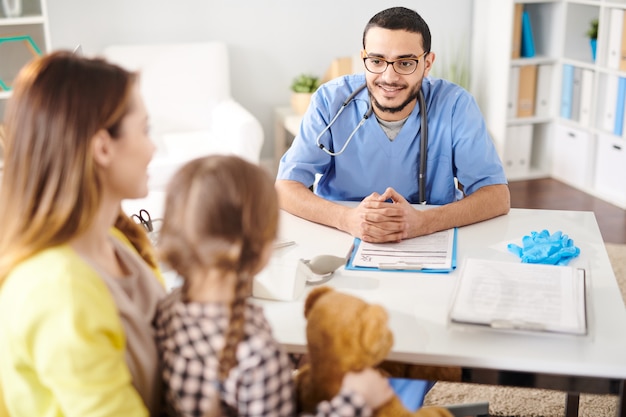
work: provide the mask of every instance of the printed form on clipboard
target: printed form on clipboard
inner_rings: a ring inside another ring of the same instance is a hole
[[[355,239],[354,246],[346,268],[348,270],[374,270],[420,272],[450,272],[456,268],[456,251],[457,229],[453,228],[431,234],[403,240],[399,242],[389,243],[370,243]]]
[[[450,316],[450,323],[478,325],[493,329],[561,333],[583,335],[587,334],[586,277],[586,271],[582,268],[541,264],[517,263],[483,260],[469,258],[463,265],[451,307]]]

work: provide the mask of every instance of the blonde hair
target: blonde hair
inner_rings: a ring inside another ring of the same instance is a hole
[[[264,249],[276,236],[278,224],[278,200],[272,179],[263,169],[236,156],[219,156],[215,155],[194,160],[186,164],[174,177],[168,186],[163,223],[160,233],[158,246],[161,259],[183,277],[188,278],[193,271],[209,268],[215,268],[238,273],[225,345],[221,353],[219,374],[221,381],[225,379],[229,372],[236,364],[236,349],[243,336],[245,302],[251,291],[252,276],[261,261]],[[187,284],[185,279],[182,296],[186,296]]]
[[[0,188],[0,286],[13,267],[25,259],[46,248],[66,243],[89,227],[101,202],[101,184],[92,155],[91,140],[99,130],[106,129],[114,138],[119,136],[121,121],[130,109],[132,87],[136,81],[136,75],[100,59],[90,59],[59,51],[35,59],[20,70],[5,112],[4,171]]]

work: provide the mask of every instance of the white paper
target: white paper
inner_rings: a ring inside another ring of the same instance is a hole
[[[426,269],[448,270],[452,268],[453,247],[454,239],[454,229],[444,230],[432,234],[404,240],[396,243],[373,243],[361,242],[358,247],[352,263],[356,267],[367,267],[385,269],[417,270]]]
[[[566,266],[515,263],[468,259],[462,269],[450,315],[451,322],[482,324],[495,328],[528,330],[582,334],[586,333],[585,282],[584,270]]]

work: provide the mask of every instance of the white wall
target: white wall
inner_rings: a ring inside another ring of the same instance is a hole
[[[263,159],[273,156],[273,107],[288,105],[290,95],[289,86],[292,78],[303,71],[322,76],[334,57],[354,55],[360,51],[363,28],[371,16],[379,11],[392,6],[406,6],[419,12],[429,24],[433,38],[433,51],[439,54],[437,58],[440,63],[461,45],[468,45],[471,18],[472,0],[362,0],[358,1],[326,0],[306,1],[290,0],[48,0],[48,7],[52,49],[71,48],[81,42],[86,55],[98,54],[107,44],[205,40],[223,40],[229,45],[232,89],[233,96],[259,118],[264,128],[266,138],[262,153]]]

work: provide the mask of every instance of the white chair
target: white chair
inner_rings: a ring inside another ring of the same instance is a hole
[[[150,117],[151,137],[157,147],[157,151],[149,167],[149,187],[151,191],[163,190],[173,173],[188,160],[210,154],[233,154],[258,164],[264,138],[262,127],[257,119],[231,96],[228,49],[225,43],[217,41],[202,42],[182,43],[113,45],[105,48],[102,54],[104,58],[129,70],[140,72],[141,91]]]

